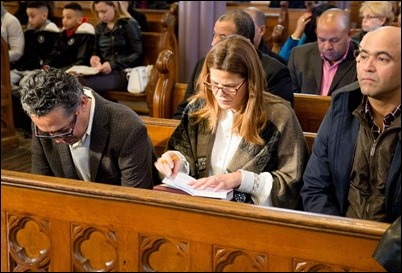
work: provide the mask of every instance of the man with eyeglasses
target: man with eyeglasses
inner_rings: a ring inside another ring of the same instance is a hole
[[[153,165],[156,155],[152,144],[147,134],[146,127],[136,113],[127,107],[104,99],[91,89],[82,86],[75,76],[67,73],[60,69],[50,68],[46,70],[36,70],[20,88],[20,98],[23,109],[31,117],[34,134],[32,140],[32,173],[117,185],[152,189],[154,182],[158,184],[159,177]]]
[[[333,94],[331,106],[321,125],[314,143],[312,154],[308,162],[303,178],[304,184],[301,191],[305,210],[311,212],[391,223],[401,215],[401,37],[401,29],[393,26],[385,26],[367,33],[363,38],[356,56],[358,81],[344,87]]]
[[[243,10],[230,10],[219,17],[215,24],[211,45],[212,47],[220,41],[230,35],[236,34],[247,38],[252,42],[254,41],[255,31],[255,25],[251,16]],[[263,53],[257,49],[257,52],[264,68],[267,85],[265,89],[271,93],[281,97],[293,104],[294,95],[293,97],[291,78],[287,67],[275,58]],[[184,110],[188,103],[188,98],[196,92],[195,88],[195,84],[200,73],[205,57],[202,57],[197,63],[194,69],[190,80],[188,83],[184,99],[178,106],[173,116],[174,119],[180,119]]]
[[[294,93],[302,93],[326,96],[330,96],[333,91],[356,81],[356,62],[352,52],[358,47],[357,43],[353,42],[350,36],[351,30],[349,14],[348,12],[338,8],[325,10],[317,20],[317,25],[316,32],[318,41],[305,44],[295,47],[292,51],[288,62],[288,66],[291,76]]]

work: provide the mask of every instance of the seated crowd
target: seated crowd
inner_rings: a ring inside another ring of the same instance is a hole
[[[138,114],[124,106],[102,98],[102,92],[110,90],[127,91],[126,69],[140,65],[143,52],[140,25],[119,1],[93,1],[91,6],[100,22],[94,27],[86,21],[79,3],[69,3],[63,8],[62,30],[48,19],[48,7],[44,1],[32,1],[27,4],[28,23],[24,31],[17,27],[20,39],[9,38],[12,82],[19,87],[13,91],[32,127],[32,173],[126,186],[152,189],[162,178],[184,172],[197,179],[190,184],[196,188],[235,189],[234,201],[391,223],[401,215],[400,196],[401,181],[400,168],[401,32],[399,27],[389,25],[390,15],[377,13],[375,4],[362,3],[363,27],[367,20],[380,19],[377,25],[362,28],[359,38],[351,36],[350,13],[336,7],[326,6],[302,15],[295,31],[288,39],[290,49],[282,56],[269,51],[262,40],[261,17],[258,9],[230,10],[221,15],[215,23],[210,51],[195,66],[184,97],[173,117],[181,121],[170,138],[165,151],[158,159],[145,127]],[[332,97],[332,103],[319,129],[310,155],[303,135],[303,131],[292,108],[294,92]],[[86,65],[98,68],[99,74],[81,79],[64,71],[73,65]],[[315,36],[311,41],[305,40],[308,34],[302,30],[314,19]],[[290,45],[291,39],[306,41],[298,45]],[[4,14],[13,20],[2,5],[2,23]]]
[[[140,23],[132,17],[121,1],[92,1],[91,6],[99,21],[95,27],[86,22],[80,5],[74,2],[67,4],[62,11],[62,29],[48,19],[49,8],[44,1],[30,1],[26,5],[27,25],[24,30],[18,21],[2,7],[2,33],[9,45],[12,82],[18,87],[12,91],[27,120],[25,130],[32,130],[32,173],[125,186],[151,189],[165,177],[183,172],[195,178],[189,185],[196,188],[231,189],[235,191],[233,201],[391,223],[401,218],[401,149],[400,132],[401,106],[401,32],[399,27],[387,26],[392,18],[388,15],[389,5],[382,9],[376,4],[363,3],[360,11],[363,18],[362,33],[353,38],[349,13],[339,8],[326,6],[301,16],[295,31],[288,39],[287,53],[282,56],[271,52],[262,41],[261,12],[255,8],[227,11],[215,22],[210,51],[195,66],[183,100],[172,117],[180,121],[170,138],[163,154],[158,158],[144,124],[137,113],[123,105],[106,100],[100,95],[107,90],[127,91],[126,69],[140,65],[143,52]],[[310,156],[300,124],[292,108],[294,93],[330,96],[332,103],[319,129]],[[80,78],[64,71],[73,65],[86,65],[98,68],[99,74]],[[315,37],[307,41],[303,30],[314,19]],[[368,25],[367,20],[378,20],[378,25]],[[292,39],[306,42],[290,45]],[[14,25],[6,29],[6,22]]]

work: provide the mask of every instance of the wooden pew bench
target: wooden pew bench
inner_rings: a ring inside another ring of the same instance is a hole
[[[170,4],[169,9],[135,9],[139,12],[143,13],[147,20],[150,33],[151,32],[161,32],[162,28],[160,24],[161,20],[165,13],[171,11],[176,14],[177,18],[178,10],[178,3],[177,2]],[[91,10],[91,1],[81,1],[79,3],[83,9],[83,15],[91,24],[95,25],[99,22],[96,16]],[[55,6],[54,15],[61,18],[62,14],[63,7],[68,3],[72,2],[74,1],[55,1],[54,4]],[[17,7],[16,4],[8,3],[9,1],[8,1],[6,3],[7,8],[10,8],[13,14]],[[10,1],[11,2],[17,2],[15,1]]]
[[[294,93],[294,104],[293,108],[304,132],[311,132],[316,133],[318,130],[321,123],[331,104],[331,97],[329,96],[312,95],[310,94]]]
[[[246,204],[158,191],[117,186],[1,170],[1,272],[25,271],[72,272],[92,271],[115,272],[157,271],[174,272],[201,272],[246,271],[274,272],[317,271],[374,272],[386,272],[371,256],[389,224],[377,222],[309,213],[275,208],[269,208]]]

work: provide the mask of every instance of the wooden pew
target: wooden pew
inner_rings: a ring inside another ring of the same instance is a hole
[[[5,148],[14,147],[18,146],[19,142],[15,131],[14,124],[12,104],[11,83],[10,73],[9,52],[9,48],[7,42],[1,36],[1,149]]]
[[[1,170],[1,272],[29,271],[79,272],[84,271],[132,272],[137,271],[198,271],[207,272],[230,271],[290,272],[295,271],[367,271],[376,272],[384,270],[371,256],[389,224],[377,222],[316,214],[276,208],[268,208],[248,204],[142,189],[117,186]]]
[[[147,128],[148,135],[149,135],[158,157],[162,155],[165,151],[168,141],[173,132],[178,125],[180,120],[172,119],[157,118],[151,117],[141,116],[141,118],[145,124]]]
[[[293,108],[304,132],[316,133],[331,103],[331,96],[326,96],[312,95],[308,94],[294,93],[294,106]],[[187,84],[181,83],[175,83],[171,91],[167,85],[158,85],[155,91],[155,95],[153,97],[153,107],[152,117],[167,118],[172,118],[175,110],[184,97]],[[169,69],[165,69],[163,73],[170,73]]]
[[[166,12],[173,11],[177,16],[178,12],[178,3],[177,2],[170,4],[169,9],[135,9],[142,13],[146,16],[150,32],[161,32],[162,28],[160,24],[162,18]],[[91,10],[91,1],[82,1],[78,3],[83,7],[83,15],[91,24],[95,25],[99,22],[96,16]],[[62,11],[64,6],[69,3],[73,2],[75,1],[55,1],[54,3],[55,7],[54,14],[57,17],[62,17]],[[6,2],[7,9],[13,13],[16,9],[16,4],[9,4]],[[9,1],[12,2],[17,2],[15,1]]]
[[[331,97],[329,96],[312,95],[310,94],[294,93],[294,106],[293,108],[304,132],[311,132],[316,133],[318,130],[321,123],[331,104]]]
[[[152,142],[158,156],[162,155],[166,149],[167,143],[170,137],[175,129],[179,123],[179,120],[141,116],[141,118],[146,126],[148,134]],[[304,132],[304,136],[306,140],[310,152],[311,152],[313,143],[317,133],[308,132]]]
[[[161,27],[160,23],[163,17],[166,13],[170,13],[174,15],[176,19],[175,22],[175,34],[178,38],[178,27],[179,23],[178,18],[178,13],[179,3],[177,2],[173,2],[175,3],[171,3],[168,10],[148,9],[137,9],[137,11],[144,13],[147,19],[148,24],[150,31],[154,31],[157,32],[162,30]]]

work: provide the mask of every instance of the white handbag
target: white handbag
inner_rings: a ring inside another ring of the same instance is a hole
[[[145,66],[140,66],[132,68],[127,74],[128,80],[128,85],[127,90],[131,93],[140,93],[144,92],[150,78],[153,65],[149,65]]]

